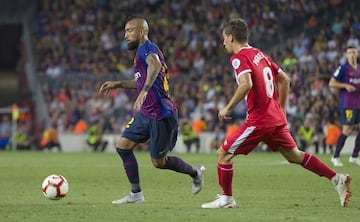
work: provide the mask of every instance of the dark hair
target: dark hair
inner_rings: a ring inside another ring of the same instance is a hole
[[[128,22],[134,19],[142,19],[147,20],[145,18],[139,15],[135,14],[134,15],[128,16],[126,20],[126,22]]]
[[[349,45],[345,48],[345,52],[346,51],[349,49],[357,49],[357,47],[353,45]]]
[[[233,19],[232,19],[228,22],[224,24],[224,29],[223,27],[224,32],[226,35],[230,35],[231,33],[235,39],[236,40],[241,43],[249,41],[248,40],[248,26],[245,20],[244,20],[240,18],[235,18]]]

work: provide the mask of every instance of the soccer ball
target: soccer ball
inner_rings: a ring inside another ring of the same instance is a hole
[[[69,188],[69,186],[67,180],[61,175],[53,174],[45,178],[42,184],[42,191],[45,196],[46,197],[51,200],[58,200],[64,198],[68,192]]]

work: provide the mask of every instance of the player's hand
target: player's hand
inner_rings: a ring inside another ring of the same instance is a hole
[[[219,109],[218,118],[221,120],[231,119],[231,117],[229,116],[231,112],[231,110],[230,110],[226,107],[224,108],[220,110]]]
[[[355,86],[351,85],[352,84],[347,84],[346,83],[345,88],[347,91],[348,92],[352,92],[356,91],[356,90]]]
[[[133,108],[135,111],[139,111],[146,98],[148,92],[147,92],[143,90],[142,90],[138,96],[134,104]]]
[[[101,86],[99,90],[99,92],[101,95],[105,95],[105,96],[109,95],[109,94],[111,90],[116,88],[116,86],[115,82],[111,81],[107,81],[105,82],[101,85]]]

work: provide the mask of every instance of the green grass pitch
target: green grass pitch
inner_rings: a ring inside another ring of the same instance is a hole
[[[360,209],[360,167],[347,164],[348,155],[341,156],[345,166],[336,170],[340,172],[350,173],[352,177],[352,191],[353,195],[348,208],[342,208],[339,203],[338,195],[329,181],[305,170],[300,166],[287,164],[279,153],[253,153],[248,156],[239,156],[234,159],[234,171],[233,192],[239,208],[231,209],[200,209],[202,203],[214,200],[215,195],[220,192],[217,180],[216,159],[215,154],[189,154],[169,153],[181,157],[193,165],[204,164],[207,168],[203,190],[197,195],[191,195],[191,178],[185,175],[166,170],[159,170],[152,167],[149,154],[145,152],[135,152],[140,166],[140,178],[146,202],[142,204],[112,205],[111,200],[119,198],[128,193],[130,188],[122,166],[122,162],[116,153],[59,153],[23,152],[0,152],[0,222],[20,221],[25,222],[31,221],[38,222],[66,221],[73,222],[127,221],[131,222],[138,221],[154,222],[163,221],[199,222],[224,221],[254,221],[258,222],[285,221],[313,222],[359,221]],[[62,174],[68,179],[70,189],[68,195],[62,200],[52,201],[45,198],[41,192],[41,184],[44,178],[53,173]],[[324,162],[330,164],[330,155],[318,155]]]

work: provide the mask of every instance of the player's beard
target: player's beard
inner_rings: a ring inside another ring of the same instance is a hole
[[[134,50],[138,48],[139,44],[139,40],[133,40],[135,41],[128,42],[128,50]]]

